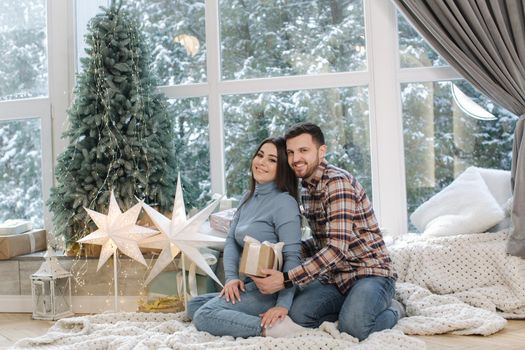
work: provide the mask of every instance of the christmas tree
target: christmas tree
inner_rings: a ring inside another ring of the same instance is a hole
[[[86,57],[81,60],[83,72],[78,76],[74,102],[68,113],[70,126],[63,136],[69,138],[70,144],[59,157],[56,169],[56,187],[52,188],[48,204],[53,214],[54,235],[63,237],[68,247],[95,229],[83,207],[105,213],[111,190],[113,190],[122,210],[126,210],[136,203],[138,198],[157,205],[161,211],[169,211],[175,191],[176,178],[173,123],[166,98],[155,90],[157,80],[150,72],[150,60],[144,37],[138,29],[138,22],[113,2],[109,8],[101,8],[103,12],[92,19],[88,26]]]

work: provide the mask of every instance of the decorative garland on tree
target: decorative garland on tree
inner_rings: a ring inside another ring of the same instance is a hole
[[[63,237],[67,247],[94,229],[83,207],[99,211],[105,211],[112,189],[123,211],[137,203],[137,197],[158,206],[160,211],[168,211],[175,192],[176,179],[173,122],[168,112],[169,106],[165,97],[156,91],[156,79],[150,72],[150,59],[144,37],[138,29],[138,23],[122,10],[120,5],[112,2],[111,6],[93,18],[88,25],[86,57],[81,59],[83,70],[78,77],[74,102],[68,113],[70,126],[63,136],[69,138],[70,143],[59,157],[56,169],[56,186],[52,188],[48,204],[53,215],[54,236]]]

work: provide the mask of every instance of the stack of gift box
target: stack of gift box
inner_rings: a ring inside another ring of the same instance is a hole
[[[224,210],[211,214],[209,218],[210,227],[215,230],[225,233],[228,233],[229,229],[235,213],[237,208],[232,208]]]
[[[46,250],[47,246],[46,231],[43,229],[32,229],[32,225],[31,222],[24,220],[8,220],[0,224],[0,260],[6,260],[19,255],[32,253],[38,251]]]
[[[282,255],[281,251],[284,244],[282,243],[273,244],[268,242],[260,242],[246,235],[242,256],[241,259],[239,272],[247,276],[257,276],[262,277],[265,275],[260,271],[263,269],[280,269],[282,266]],[[210,227],[215,230],[226,233],[228,232],[236,210],[235,208],[221,211],[210,215]]]

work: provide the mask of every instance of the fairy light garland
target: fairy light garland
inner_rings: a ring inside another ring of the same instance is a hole
[[[162,105],[164,101],[155,93],[151,78],[147,74],[148,61],[142,38],[137,30],[138,24],[113,3],[110,8],[90,21],[88,37],[89,56],[83,64],[84,71],[79,77],[79,84],[76,89],[77,95],[71,109],[70,125],[66,134],[72,142],[61,157],[62,161],[57,165],[58,183],[74,183],[80,172],[89,171],[88,176],[92,177],[92,182],[79,184],[79,193],[61,197],[60,191],[53,199],[53,211],[55,215],[62,215],[58,226],[72,228],[67,235],[61,237],[64,244],[70,244],[87,234],[92,226],[87,215],[68,206],[74,201],[89,201],[80,205],[99,210],[103,209],[111,187],[123,188],[120,198],[123,204],[135,200],[134,195],[161,206],[174,194],[174,185],[170,184],[175,169],[169,169],[173,174],[167,178],[163,175],[166,167],[156,165],[160,160],[151,157],[148,150],[153,149],[152,140],[158,147],[164,145],[161,138],[167,117],[167,112]],[[86,277],[89,272],[90,258],[79,248],[72,263],[73,295],[84,294],[91,296],[93,292],[86,292]],[[138,277],[139,272],[122,270],[122,263],[118,260],[118,271],[124,279]],[[87,158],[83,159],[82,142],[88,136],[95,145],[87,151]],[[121,71],[114,66],[119,62],[128,65],[130,71]],[[112,295],[113,281],[107,281],[107,296]],[[81,109],[92,105],[92,113],[87,117]],[[79,163],[89,161],[95,165],[91,170]],[[126,134],[130,122],[135,124],[132,135]],[[105,170],[98,169],[95,164],[104,164]],[[158,184],[152,192],[152,178]],[[128,183],[124,183],[118,179],[124,175]],[[116,82],[113,77],[125,77]],[[109,71],[112,64],[115,72]],[[156,114],[163,114],[158,120]],[[119,90],[124,86],[128,91]],[[123,46],[119,44],[127,40]],[[132,193],[131,199],[127,194]]]

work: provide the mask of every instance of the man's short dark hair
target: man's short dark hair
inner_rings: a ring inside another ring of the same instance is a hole
[[[306,133],[310,135],[315,143],[319,146],[325,145],[324,135],[320,127],[315,124],[308,122],[302,122],[291,126],[286,132],[284,137],[286,141],[287,140]]]

